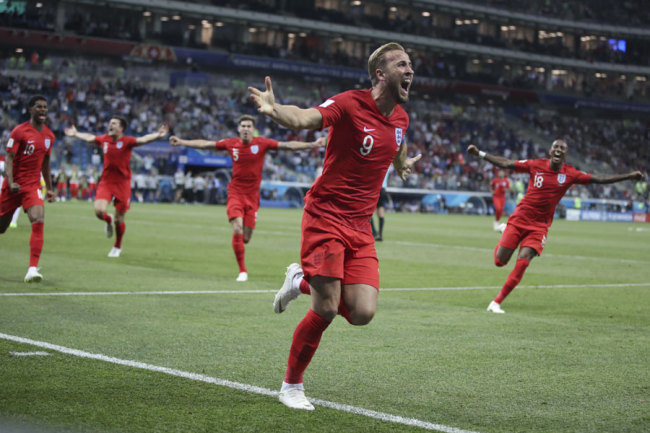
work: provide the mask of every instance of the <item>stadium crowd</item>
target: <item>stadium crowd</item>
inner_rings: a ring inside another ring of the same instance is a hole
[[[207,137],[217,140],[234,135],[234,120],[243,113],[256,114],[245,92],[245,76],[215,75],[216,86],[171,88],[165,80],[166,75],[158,70],[160,81],[141,79],[155,75],[90,60],[54,58],[50,70],[32,78],[16,74],[0,74],[1,108],[5,114],[0,121],[0,142],[6,144],[10,130],[24,117],[23,95],[43,94],[49,98],[49,126],[57,137],[52,160],[55,172],[69,173],[73,164],[83,169],[82,182],[86,182],[101,171],[101,154],[92,146],[86,146],[63,134],[63,129],[72,123],[82,130],[103,132],[111,116],[117,114],[129,118],[128,133],[138,135],[154,130],[162,123],[168,123],[174,133],[189,139]],[[488,191],[495,168],[490,165],[466,160],[464,150],[471,142],[488,151],[522,159],[546,156],[548,143],[535,139],[520,127],[528,126],[550,142],[556,137],[565,137],[571,145],[572,160],[581,162],[574,165],[614,172],[648,167],[650,158],[646,145],[650,134],[648,125],[637,120],[587,119],[556,114],[543,110],[528,109],[520,120],[507,113],[508,108],[491,102],[446,97],[433,100],[414,97],[410,103],[411,124],[407,136],[411,152],[424,155],[405,185],[394,173],[388,180],[389,186],[443,190]],[[200,173],[200,181],[182,179],[183,185],[191,184],[192,196],[187,191],[179,196],[170,193],[178,188],[180,179],[175,177],[179,155],[171,148],[161,147],[152,155],[150,150],[143,150],[134,171],[134,191],[155,191],[135,195],[138,200],[193,201],[196,196],[215,202],[222,196],[225,185],[214,186],[214,176],[206,178],[207,171]],[[265,157],[264,179],[311,183],[317,175],[322,159],[322,151],[280,152]],[[305,106],[317,105],[332,90],[286,78],[288,92],[278,96],[282,101]],[[260,135],[284,141],[295,140],[311,141],[317,138],[313,132],[299,134],[282,128],[261,117],[257,125]],[[626,199],[633,195],[633,188],[622,184],[617,186],[591,185],[572,192],[587,197]],[[194,184],[211,186],[208,193],[196,193]]]

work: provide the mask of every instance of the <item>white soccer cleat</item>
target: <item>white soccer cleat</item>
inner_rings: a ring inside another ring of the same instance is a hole
[[[501,310],[500,304],[494,301],[492,301],[487,308],[487,311],[490,312],[500,314],[504,314],[505,312],[502,308]]]
[[[237,282],[245,282],[248,280],[248,276],[247,272],[240,272],[237,278],[236,279]]]
[[[302,277],[303,273],[301,266],[297,263],[292,263],[287,268],[284,283],[275,296],[273,304],[274,312],[278,314],[284,312],[290,302],[296,299],[301,293],[299,287],[294,286],[293,281],[297,276]]]
[[[121,252],[121,248],[119,248],[113,247],[108,254],[108,257],[113,258],[121,257],[120,256]]]
[[[106,236],[107,238],[111,238],[113,234],[113,224],[114,218],[112,214],[108,214],[108,215],[110,218],[111,222],[106,222],[105,231]],[[110,254],[109,257],[111,257]]]
[[[507,225],[506,223],[502,223],[495,229],[501,233],[503,233],[505,230]]]
[[[496,231],[498,231],[499,223],[498,221],[494,221],[493,224],[493,229]]]
[[[280,402],[290,408],[295,409],[313,411],[314,407],[307,399],[304,393],[304,389],[293,387],[279,393],[279,398]]]
[[[38,268],[36,267],[29,267],[26,275],[25,276],[24,281],[27,283],[37,283],[42,281],[43,280],[43,276],[38,272]]]

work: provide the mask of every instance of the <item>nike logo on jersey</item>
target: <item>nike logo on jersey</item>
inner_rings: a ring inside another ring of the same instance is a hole
[[[364,132],[368,132],[375,131],[375,129],[371,129],[364,126],[364,129],[363,127]]]
[[[30,144],[34,143],[36,141],[34,140],[28,140],[27,143]]]

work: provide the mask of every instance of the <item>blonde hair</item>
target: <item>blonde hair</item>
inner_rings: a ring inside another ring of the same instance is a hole
[[[381,46],[374,51],[370,56],[368,60],[368,72],[371,82],[373,86],[377,83],[376,73],[376,69],[382,69],[385,65],[385,55],[387,52],[397,50],[405,52],[405,49],[399,44],[394,42],[390,42]]]

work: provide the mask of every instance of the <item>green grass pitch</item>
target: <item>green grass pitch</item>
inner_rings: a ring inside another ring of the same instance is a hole
[[[308,413],[287,409],[273,397],[58,351],[0,337],[0,431],[134,433],[185,432],[421,432],[427,428],[453,432],[646,432],[650,432],[650,225],[636,224],[556,221],[551,228],[543,256],[534,259],[519,286],[504,303],[505,316],[484,311],[514,265],[496,269],[492,253],[498,238],[490,218],[452,215],[387,214],[384,242],[377,244],[382,288],[376,317],[367,327],[353,327],[338,317],[328,329],[305,376],[306,396],[334,404]],[[45,280],[37,285],[22,282],[28,263],[29,224],[23,214],[18,226],[0,237],[0,334],[48,343],[79,351],[221,379],[275,391],[282,381],[293,330],[308,308],[309,298],[303,295],[280,316],[272,312],[272,296],[282,283],[286,265],[299,259],[301,211],[261,208],[255,234],[245,250],[250,281],[236,284],[237,269],[231,247],[231,226],[226,222],[225,207],[151,204],[134,204],[128,214],[122,258],[106,258],[113,242],[103,235],[103,223],[94,217],[92,204],[67,202],[46,205],[45,244],[40,265]],[[83,296],[95,292],[154,292],[159,291],[211,291],[203,294],[111,294]],[[416,421],[414,426],[391,422],[373,414],[386,414]],[[17,293],[77,293],[69,296],[3,296]],[[370,412],[371,416],[343,411],[346,405]],[[39,350],[49,356],[17,356]]]

